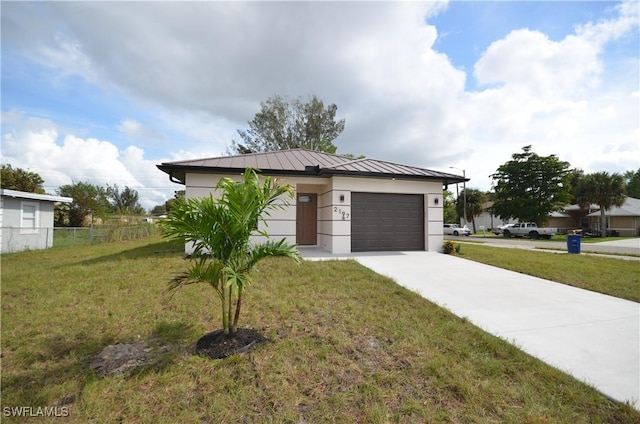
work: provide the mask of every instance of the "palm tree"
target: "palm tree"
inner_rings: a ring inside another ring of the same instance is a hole
[[[268,176],[262,184],[256,171],[248,168],[244,172],[242,181],[237,182],[229,178],[222,178],[216,186],[217,197],[211,196],[194,199],[178,199],[172,207],[167,220],[161,223],[164,235],[182,240],[193,245],[192,262],[187,271],[175,277],[170,284],[169,289],[177,289],[186,285],[203,282],[209,284],[216,292],[220,300],[223,332],[228,335],[236,333],[242,302],[243,292],[250,280],[250,272],[258,262],[268,256],[285,256],[299,262],[300,258],[296,247],[285,240],[275,241],[269,240],[260,244],[253,244],[250,236],[258,234],[268,238],[266,231],[258,229],[259,221],[266,225],[265,217],[269,216],[269,211],[276,208],[284,208],[287,203],[286,196],[293,197],[293,188],[289,186],[280,186],[275,180]]]
[[[582,206],[592,204],[597,204],[600,208],[600,229],[601,237],[606,237],[606,211],[615,206],[619,206],[623,205],[626,199],[625,190],[625,182],[623,176],[617,173],[610,174],[606,172],[598,172],[584,176],[580,181],[579,186],[576,192],[577,202]]]
[[[467,215],[464,220],[467,222],[472,222],[473,232],[476,233],[475,217],[480,215],[484,211],[483,207],[487,200],[487,195],[483,192],[479,190],[466,187],[466,209],[464,204],[464,198],[465,190],[462,191],[456,200],[456,210],[459,216],[463,216],[465,208]]]

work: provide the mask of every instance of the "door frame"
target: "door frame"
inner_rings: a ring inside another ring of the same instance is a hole
[[[318,199],[317,193],[296,193],[296,244],[306,246],[304,245],[310,246],[317,245],[318,235],[317,224],[318,226],[318,207],[317,203]],[[305,205],[309,204],[312,205],[314,210],[313,219],[305,222],[301,220],[302,218],[299,213],[299,208],[301,208],[299,200],[301,196],[310,196],[311,202],[305,203],[301,203]],[[301,232],[299,230],[303,225],[309,232],[309,236],[313,235],[313,237],[308,239],[301,239]]]

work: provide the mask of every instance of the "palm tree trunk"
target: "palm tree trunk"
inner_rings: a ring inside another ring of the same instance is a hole
[[[237,327],[239,319],[242,300],[242,290],[240,287],[238,290],[238,295],[236,305],[235,313],[233,322],[231,332],[234,333],[237,331]]]
[[[606,237],[606,211],[603,205],[600,208],[600,229],[601,237]]]
[[[232,299],[232,288],[233,287],[229,286],[227,296],[228,294],[227,316],[227,324],[225,334],[232,334],[236,331],[231,327],[232,317],[232,309],[233,304]]]
[[[223,328],[224,334],[229,334],[229,322],[227,317],[226,300],[225,292],[224,287],[221,291],[222,295],[220,296],[221,300],[221,306],[222,318]]]

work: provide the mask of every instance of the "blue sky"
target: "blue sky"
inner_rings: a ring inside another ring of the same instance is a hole
[[[639,2],[467,2],[440,3],[244,2],[151,3],[67,2],[2,3],[2,150],[0,161],[41,173],[48,192],[75,181],[136,187],[146,208],[161,203],[179,188],[154,166],[163,161],[221,155],[269,96],[276,94],[292,97],[314,95],[338,106],[338,117],[347,119],[345,132],[335,141],[339,151],[439,170],[465,169],[471,187],[488,190],[491,186],[490,174],[527,144],[540,154],[554,154],[587,172],[622,172],[640,167]]]
[[[509,32],[523,28],[540,31],[545,34],[552,40],[559,41],[573,33],[575,26],[611,15],[615,3],[608,1],[500,1],[495,2],[475,1],[454,1],[449,3],[446,11],[426,21],[438,27],[439,37],[434,46],[436,50],[446,53],[454,65],[471,72],[475,63],[492,42],[505,37]],[[638,36],[636,31],[635,41],[618,43],[617,47],[624,50],[629,54],[638,53]],[[467,89],[477,89],[472,78],[469,78]]]

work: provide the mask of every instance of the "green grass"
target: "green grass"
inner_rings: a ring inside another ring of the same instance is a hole
[[[558,282],[637,302],[640,302],[640,261],[585,255],[560,254],[528,250],[489,246],[476,243],[466,243],[462,246],[460,256],[467,259]]]
[[[201,335],[218,328],[216,296],[204,286],[191,286],[169,298],[165,290],[168,278],[185,267],[180,246],[154,238],[142,241],[19,253],[2,256],[2,407],[67,405],[71,416],[64,419],[33,418],[31,422],[222,423],[251,422],[295,423],[299,422],[420,423],[457,422],[468,423],[637,423],[640,414],[628,405],[613,402],[592,389],[411,292],[351,261],[305,262],[299,266],[277,258],[262,263],[245,295],[241,326],[255,328],[272,340],[256,347],[250,353],[216,361],[191,354],[189,346]],[[101,378],[87,369],[92,356],[111,343],[147,340],[157,354],[155,362],[141,371],[126,376]],[[3,416],[3,422],[25,422]]]

